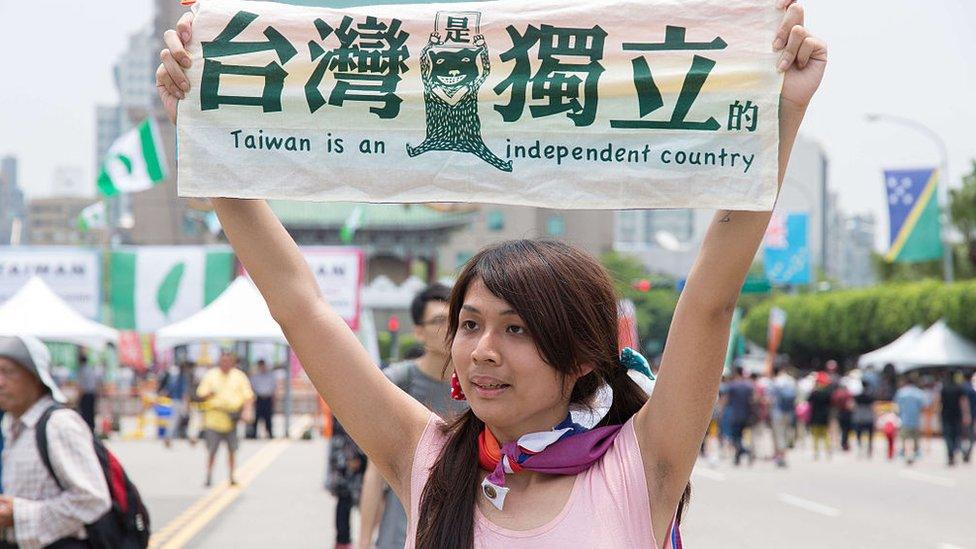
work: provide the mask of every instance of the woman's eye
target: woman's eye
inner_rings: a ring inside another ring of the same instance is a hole
[[[434,63],[438,64],[442,64],[444,61],[443,59],[439,59]]]
[[[475,329],[477,326],[475,322],[471,320],[466,320],[461,322],[461,328],[468,331]]]
[[[470,62],[470,58],[468,57],[464,57],[461,61],[465,63]]]
[[[521,335],[525,333],[525,329],[523,327],[515,325],[513,325],[508,327],[509,334],[510,333],[512,333],[517,335]]]

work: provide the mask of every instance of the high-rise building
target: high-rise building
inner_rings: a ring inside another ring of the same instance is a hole
[[[640,259],[651,271],[682,279],[687,275],[698,253],[701,242],[714,215],[714,210],[696,209],[697,210],[631,210],[618,212],[615,218],[614,249]],[[828,240],[826,232],[829,227],[830,202],[827,195],[827,156],[821,146],[815,142],[800,136],[795,144],[784,184],[775,211],[782,214],[806,212],[809,216],[808,229],[808,241],[814,273],[829,264],[823,243]]]
[[[187,9],[178,2],[167,0],[154,0],[154,19],[148,29],[132,37],[129,49],[116,66],[116,74],[124,117],[123,131],[147,117],[154,117],[158,123],[165,154],[160,159],[164,161],[167,177],[161,183],[147,190],[129,195],[122,199],[123,204],[128,200],[127,210],[133,224],[124,241],[136,244],[197,244],[211,241],[214,237],[207,231],[203,213],[190,206],[199,206],[199,201],[193,202],[177,198],[175,148],[175,129],[167,119],[157,96],[155,85],[155,70],[159,63],[159,52],[163,46],[161,37],[166,30],[174,27],[178,19]]]
[[[829,249],[830,258],[828,275],[843,287],[860,287],[874,284],[877,280],[872,263],[877,225],[874,215],[870,213],[850,214],[838,211],[833,217],[831,225],[832,230]]]
[[[15,231],[21,231],[24,223],[25,213],[24,195],[18,184],[17,165],[17,159],[13,156],[5,156],[0,159],[0,245],[11,243],[14,237],[21,238],[20,235],[14,235]],[[20,228],[15,229],[15,225]]]
[[[153,106],[156,93],[155,82],[155,71],[159,48],[152,26],[148,26],[130,35],[127,49],[120,55],[113,69],[116,87],[119,95],[119,104],[123,111],[133,119],[142,119]]]
[[[77,230],[77,220],[82,210],[93,203],[94,199],[90,197],[66,196],[59,197],[37,198],[29,201],[27,208],[27,243],[34,245],[94,245],[102,243],[103,231],[99,229],[82,232]]]

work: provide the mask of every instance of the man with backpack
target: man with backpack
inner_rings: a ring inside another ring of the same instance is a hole
[[[0,499],[0,548],[17,547],[28,549],[44,547],[62,549],[110,547],[124,549],[146,547],[149,536],[149,519],[139,495],[112,454],[98,441],[78,413],[63,406],[66,399],[50,375],[50,356],[44,344],[32,336],[0,336],[0,406],[9,416],[5,427],[6,445],[2,455],[4,492]]]
[[[61,489],[44,465],[35,441],[35,429],[48,408],[66,400],[50,375],[49,353],[43,343],[30,336],[0,336],[0,407],[10,416],[5,433],[7,443],[3,453],[4,493],[0,498],[0,526],[3,530],[3,541],[26,549],[38,547],[56,547],[61,548],[90,547],[84,525],[95,521],[109,510],[111,503],[107,484],[93,447],[93,434],[79,415],[66,407],[51,414],[47,425],[50,458],[65,488]]]

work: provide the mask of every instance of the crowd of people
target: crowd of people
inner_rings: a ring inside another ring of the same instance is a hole
[[[781,467],[787,466],[787,454],[798,447],[808,447],[814,459],[828,458],[836,451],[856,451],[859,457],[870,459],[874,456],[876,434],[883,438],[886,458],[890,460],[900,456],[910,465],[921,455],[921,436],[941,433],[946,447],[945,455],[947,466],[970,462],[976,440],[976,376],[952,369],[903,373],[894,385],[876,372],[853,369],[845,374],[840,374],[837,361],[829,360],[823,370],[798,375],[775,365],[767,375],[746,371],[739,365],[722,382],[709,433],[702,445],[701,455],[712,462],[727,454],[736,467],[745,459],[751,464],[759,454]]]

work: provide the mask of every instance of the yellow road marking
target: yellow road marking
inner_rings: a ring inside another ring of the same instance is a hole
[[[156,549],[179,549],[187,543],[232,502],[269,466],[294,442],[290,439],[279,439],[268,443],[257,452],[242,466],[238,469],[238,486],[232,486],[226,481],[218,485],[194,502],[182,513],[151,536],[149,547]],[[292,433],[302,433],[312,422],[311,416],[298,417],[292,428]]]

